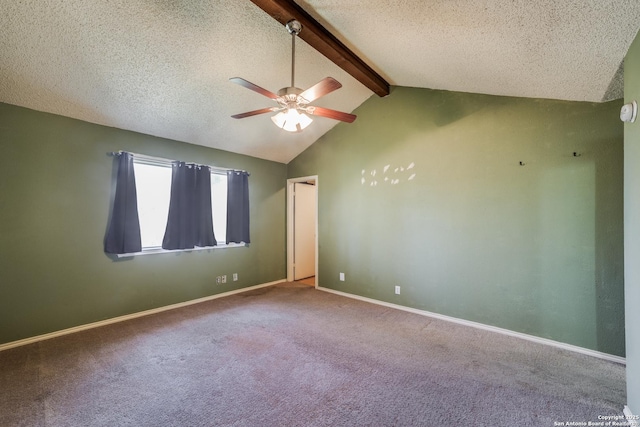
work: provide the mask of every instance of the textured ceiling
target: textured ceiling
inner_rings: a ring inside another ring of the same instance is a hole
[[[207,146],[286,163],[338,123],[318,116],[304,132],[292,135],[275,127],[267,114],[234,121],[229,115],[273,105],[271,100],[227,81],[237,75],[274,92],[290,83],[290,37],[284,28],[248,0],[117,0],[107,1],[65,0],[0,0],[0,101],[96,123]],[[349,0],[299,0],[299,4],[392,84],[490,94],[598,102],[622,97],[621,63],[640,26],[640,2],[634,0],[499,1],[495,0]],[[302,41],[297,42],[296,85],[304,89],[329,75],[343,83],[343,88],[313,103],[350,113],[373,93]]]
[[[640,0],[500,0],[382,1],[353,0],[346,2],[339,0],[308,0],[297,2],[331,31],[338,32],[345,43],[364,59],[393,85],[419,87],[501,95],[598,102],[622,97],[621,63],[640,26]]]

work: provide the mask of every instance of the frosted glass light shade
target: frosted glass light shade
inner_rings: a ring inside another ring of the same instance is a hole
[[[276,126],[290,132],[298,132],[306,128],[313,120],[305,114],[299,112],[296,108],[291,108],[284,112],[280,112],[274,116],[270,117]]]

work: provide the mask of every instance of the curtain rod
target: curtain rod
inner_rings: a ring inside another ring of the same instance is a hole
[[[115,152],[108,152],[107,155],[116,156],[126,152],[139,159],[157,163],[170,166],[174,162],[179,161],[177,160],[152,156],[144,154],[122,151],[124,150],[120,150]],[[183,163],[202,166],[206,166],[215,171],[237,171],[249,173],[245,170],[241,170],[230,168],[226,168],[208,165],[204,165],[199,163],[186,161]]]

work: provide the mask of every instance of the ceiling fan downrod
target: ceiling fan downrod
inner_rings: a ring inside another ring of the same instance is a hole
[[[295,40],[296,36],[301,32],[302,26],[299,21],[294,19],[287,22],[285,27],[292,36],[292,46],[291,81],[291,87],[295,87],[295,82],[294,78],[295,74]]]

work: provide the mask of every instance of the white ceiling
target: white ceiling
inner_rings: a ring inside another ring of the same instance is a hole
[[[0,101],[106,125],[287,163],[339,122],[319,117],[301,133],[291,134],[274,127],[268,114],[235,121],[230,115],[274,105],[272,100],[227,81],[237,75],[274,92],[290,83],[290,36],[281,25],[248,0],[0,0]],[[393,85],[501,95],[598,102],[622,97],[621,63],[640,26],[640,2],[636,0],[390,0],[299,0],[299,4]],[[301,40],[297,41],[296,86],[304,89],[330,75],[344,86],[313,104],[351,113],[373,93]]]

